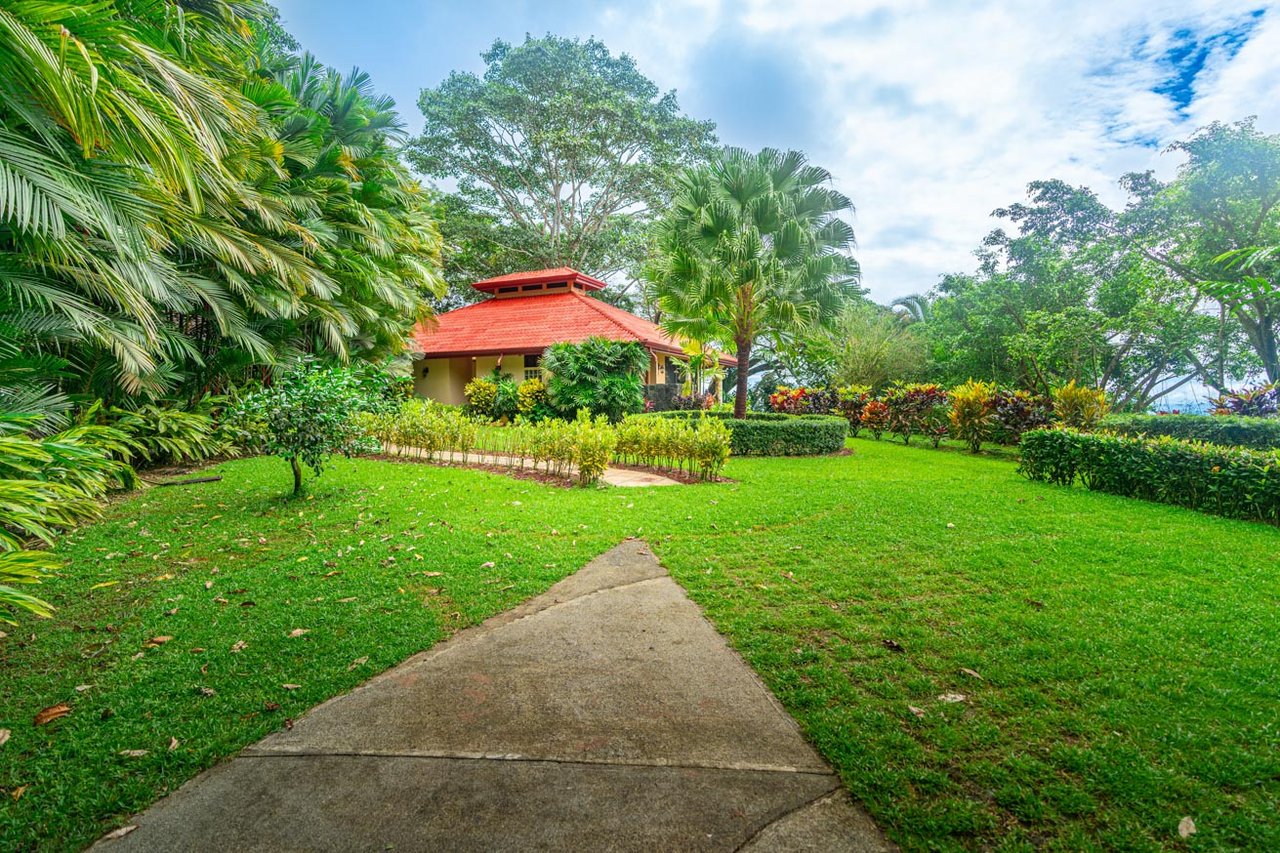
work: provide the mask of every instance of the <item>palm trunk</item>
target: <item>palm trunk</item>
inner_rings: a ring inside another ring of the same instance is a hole
[[[752,341],[748,338],[740,338],[736,341],[737,349],[736,353],[737,363],[736,390],[734,406],[734,419],[745,419],[747,410],[748,379]]]

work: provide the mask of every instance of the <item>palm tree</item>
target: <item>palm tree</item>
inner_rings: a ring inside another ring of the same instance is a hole
[[[912,322],[927,322],[931,317],[931,302],[928,294],[911,294],[893,300],[890,304],[893,308],[901,309],[900,313]]]
[[[787,339],[827,322],[848,299],[860,294],[858,264],[849,254],[854,244],[853,230],[839,215],[853,209],[850,199],[830,187],[831,177],[826,170],[807,164],[803,153],[766,149],[756,154],[730,147],[719,153],[709,164],[686,171],[678,179],[671,211],[659,225],[659,252],[647,272],[667,331],[700,340],[733,344],[738,362],[734,417],[745,418],[752,346],[762,338]]]

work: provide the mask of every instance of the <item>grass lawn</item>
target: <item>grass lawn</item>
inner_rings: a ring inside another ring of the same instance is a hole
[[[1280,530],[1094,493],[1026,482],[1008,460],[856,439],[850,457],[731,461],[725,473],[736,482],[663,489],[563,489],[471,471],[373,461],[338,460],[304,500],[288,501],[289,469],[277,459],[241,460],[217,467],[221,483],[150,491],[113,505],[107,519],[64,540],[65,571],[40,591],[59,608],[55,620],[25,623],[0,641],[0,726],[14,733],[0,754],[0,849],[73,847],[87,843],[160,795],[318,703],[446,636],[534,595],[629,534],[646,537],[672,573],[762,676],[892,838],[906,847],[1280,849]],[[31,724],[38,710],[65,701],[72,713],[39,728]],[[1199,832],[1184,842],[1176,828],[1189,815]]]

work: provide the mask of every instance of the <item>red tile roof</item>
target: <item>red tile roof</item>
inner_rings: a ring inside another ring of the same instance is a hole
[[[500,286],[531,284],[565,281],[579,284],[588,290],[598,290],[606,288],[606,283],[571,268],[563,267],[552,268],[509,274],[475,282],[472,287],[483,292],[491,292]]]
[[[651,351],[684,355],[679,341],[663,332],[653,323],[577,291],[546,293],[490,299],[439,315],[434,321],[418,325],[414,335],[418,350],[427,358],[435,358],[495,354],[535,354],[558,342],[578,343],[594,335],[621,341],[638,341]],[[721,356],[720,363],[731,367],[737,361],[730,356]]]

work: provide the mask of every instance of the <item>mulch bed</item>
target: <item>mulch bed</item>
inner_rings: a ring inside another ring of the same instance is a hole
[[[573,481],[541,470],[470,462],[465,463],[391,454],[367,454],[360,457],[395,463],[424,464],[437,467],[464,468],[507,476],[516,479],[536,481],[547,485],[570,488],[577,484]]]

